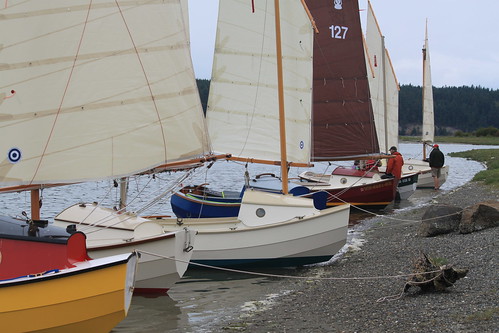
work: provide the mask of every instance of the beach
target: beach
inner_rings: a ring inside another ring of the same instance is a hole
[[[303,275],[300,279],[278,278],[278,285],[267,298],[254,302],[261,305],[219,323],[219,327],[213,328],[213,332],[377,332],[498,332],[499,322],[499,228],[492,228],[468,234],[451,233],[432,237],[422,237],[417,235],[422,215],[430,204],[448,204],[463,208],[488,200],[499,200],[499,191],[478,182],[470,182],[449,192],[436,191],[430,203],[421,207],[372,218],[358,231],[361,242],[360,246],[352,246],[332,264],[303,269],[298,275]],[[404,286],[414,268],[414,261],[422,251],[433,258],[443,260],[457,268],[469,268],[467,276],[442,292],[422,292],[419,287],[412,287],[404,293]]]

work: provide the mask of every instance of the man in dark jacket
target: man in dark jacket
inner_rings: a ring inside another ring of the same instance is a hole
[[[439,149],[439,145],[435,144],[429,156],[429,165],[431,168],[432,175],[434,182],[434,190],[438,190],[440,186],[439,183],[439,178],[441,174],[441,168],[443,167],[444,163],[445,160],[444,155]]]

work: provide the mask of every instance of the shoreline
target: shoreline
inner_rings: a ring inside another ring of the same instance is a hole
[[[499,190],[473,181],[456,189],[438,194],[428,203],[422,206],[368,219],[365,225],[354,231],[361,234],[359,247],[351,245],[343,255],[330,265],[305,268],[298,275],[317,277],[308,279],[279,279],[277,288],[264,300],[256,301],[262,305],[235,318],[229,318],[217,324],[213,332],[375,332],[495,332],[499,324],[499,275],[499,228],[492,228],[469,234],[452,233],[433,237],[420,237],[416,235],[423,214],[429,205],[438,203],[452,205],[465,208],[479,202],[490,200],[499,200]],[[421,250],[433,257],[445,259],[456,268],[470,268],[468,275],[443,292],[423,293],[416,286],[402,293],[407,277],[394,277],[412,273],[413,263]],[[389,296],[402,296],[394,300],[378,301]]]

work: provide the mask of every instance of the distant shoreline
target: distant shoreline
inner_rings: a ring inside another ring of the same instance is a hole
[[[495,145],[499,146],[499,137],[492,137],[488,136],[484,137],[468,136],[459,137],[455,136],[436,136],[434,140],[435,143],[455,143],[477,145]],[[410,143],[422,143],[420,136],[400,136],[399,138],[401,142]]]

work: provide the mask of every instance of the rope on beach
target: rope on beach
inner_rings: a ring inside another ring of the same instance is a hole
[[[403,297],[404,293],[406,292],[406,288],[408,284],[407,282],[400,294],[399,294],[381,297],[376,302],[381,303],[379,302],[390,301],[394,301],[399,299]],[[440,273],[431,279],[420,282],[413,281],[412,280],[411,285],[420,285],[425,284],[429,282],[431,282],[440,277],[443,275],[443,271],[444,270],[440,269],[436,271],[426,272],[429,273]],[[413,273],[415,274],[410,274],[413,276],[420,275],[420,273]]]
[[[230,272],[244,274],[266,277],[281,278],[299,279],[306,280],[337,280],[341,281],[356,280],[372,280],[387,279],[404,278],[415,276],[421,273],[402,274],[389,276],[377,276],[355,277],[320,277],[284,275],[256,272],[235,269],[208,265],[165,256],[159,254],[141,250],[136,251],[142,254],[146,254],[157,257],[185,263],[201,267]],[[427,272],[428,273],[437,273],[442,270],[435,270],[437,271]]]
[[[442,215],[430,218],[424,219],[412,220],[414,219],[402,219],[395,217],[387,215],[379,214],[376,213],[362,208],[361,207],[350,204],[350,205],[356,209],[365,213],[373,215],[375,217],[390,219],[390,220],[404,222],[420,222],[434,220],[449,217],[460,214],[465,210],[463,209],[457,212],[448,214],[446,215]],[[346,204],[349,202],[343,200],[339,197],[335,198],[341,201]]]
[[[379,214],[376,213],[365,209],[359,206],[357,206],[350,204],[351,206],[355,208],[355,209],[374,216],[375,217],[384,218],[395,221],[404,222],[421,222],[439,219],[449,217],[460,214],[465,210],[463,209],[457,212],[445,215],[438,216],[430,218],[424,219],[412,220],[414,219],[403,219],[387,215]],[[346,204],[348,204],[348,202],[340,198],[333,195],[336,199]]]

